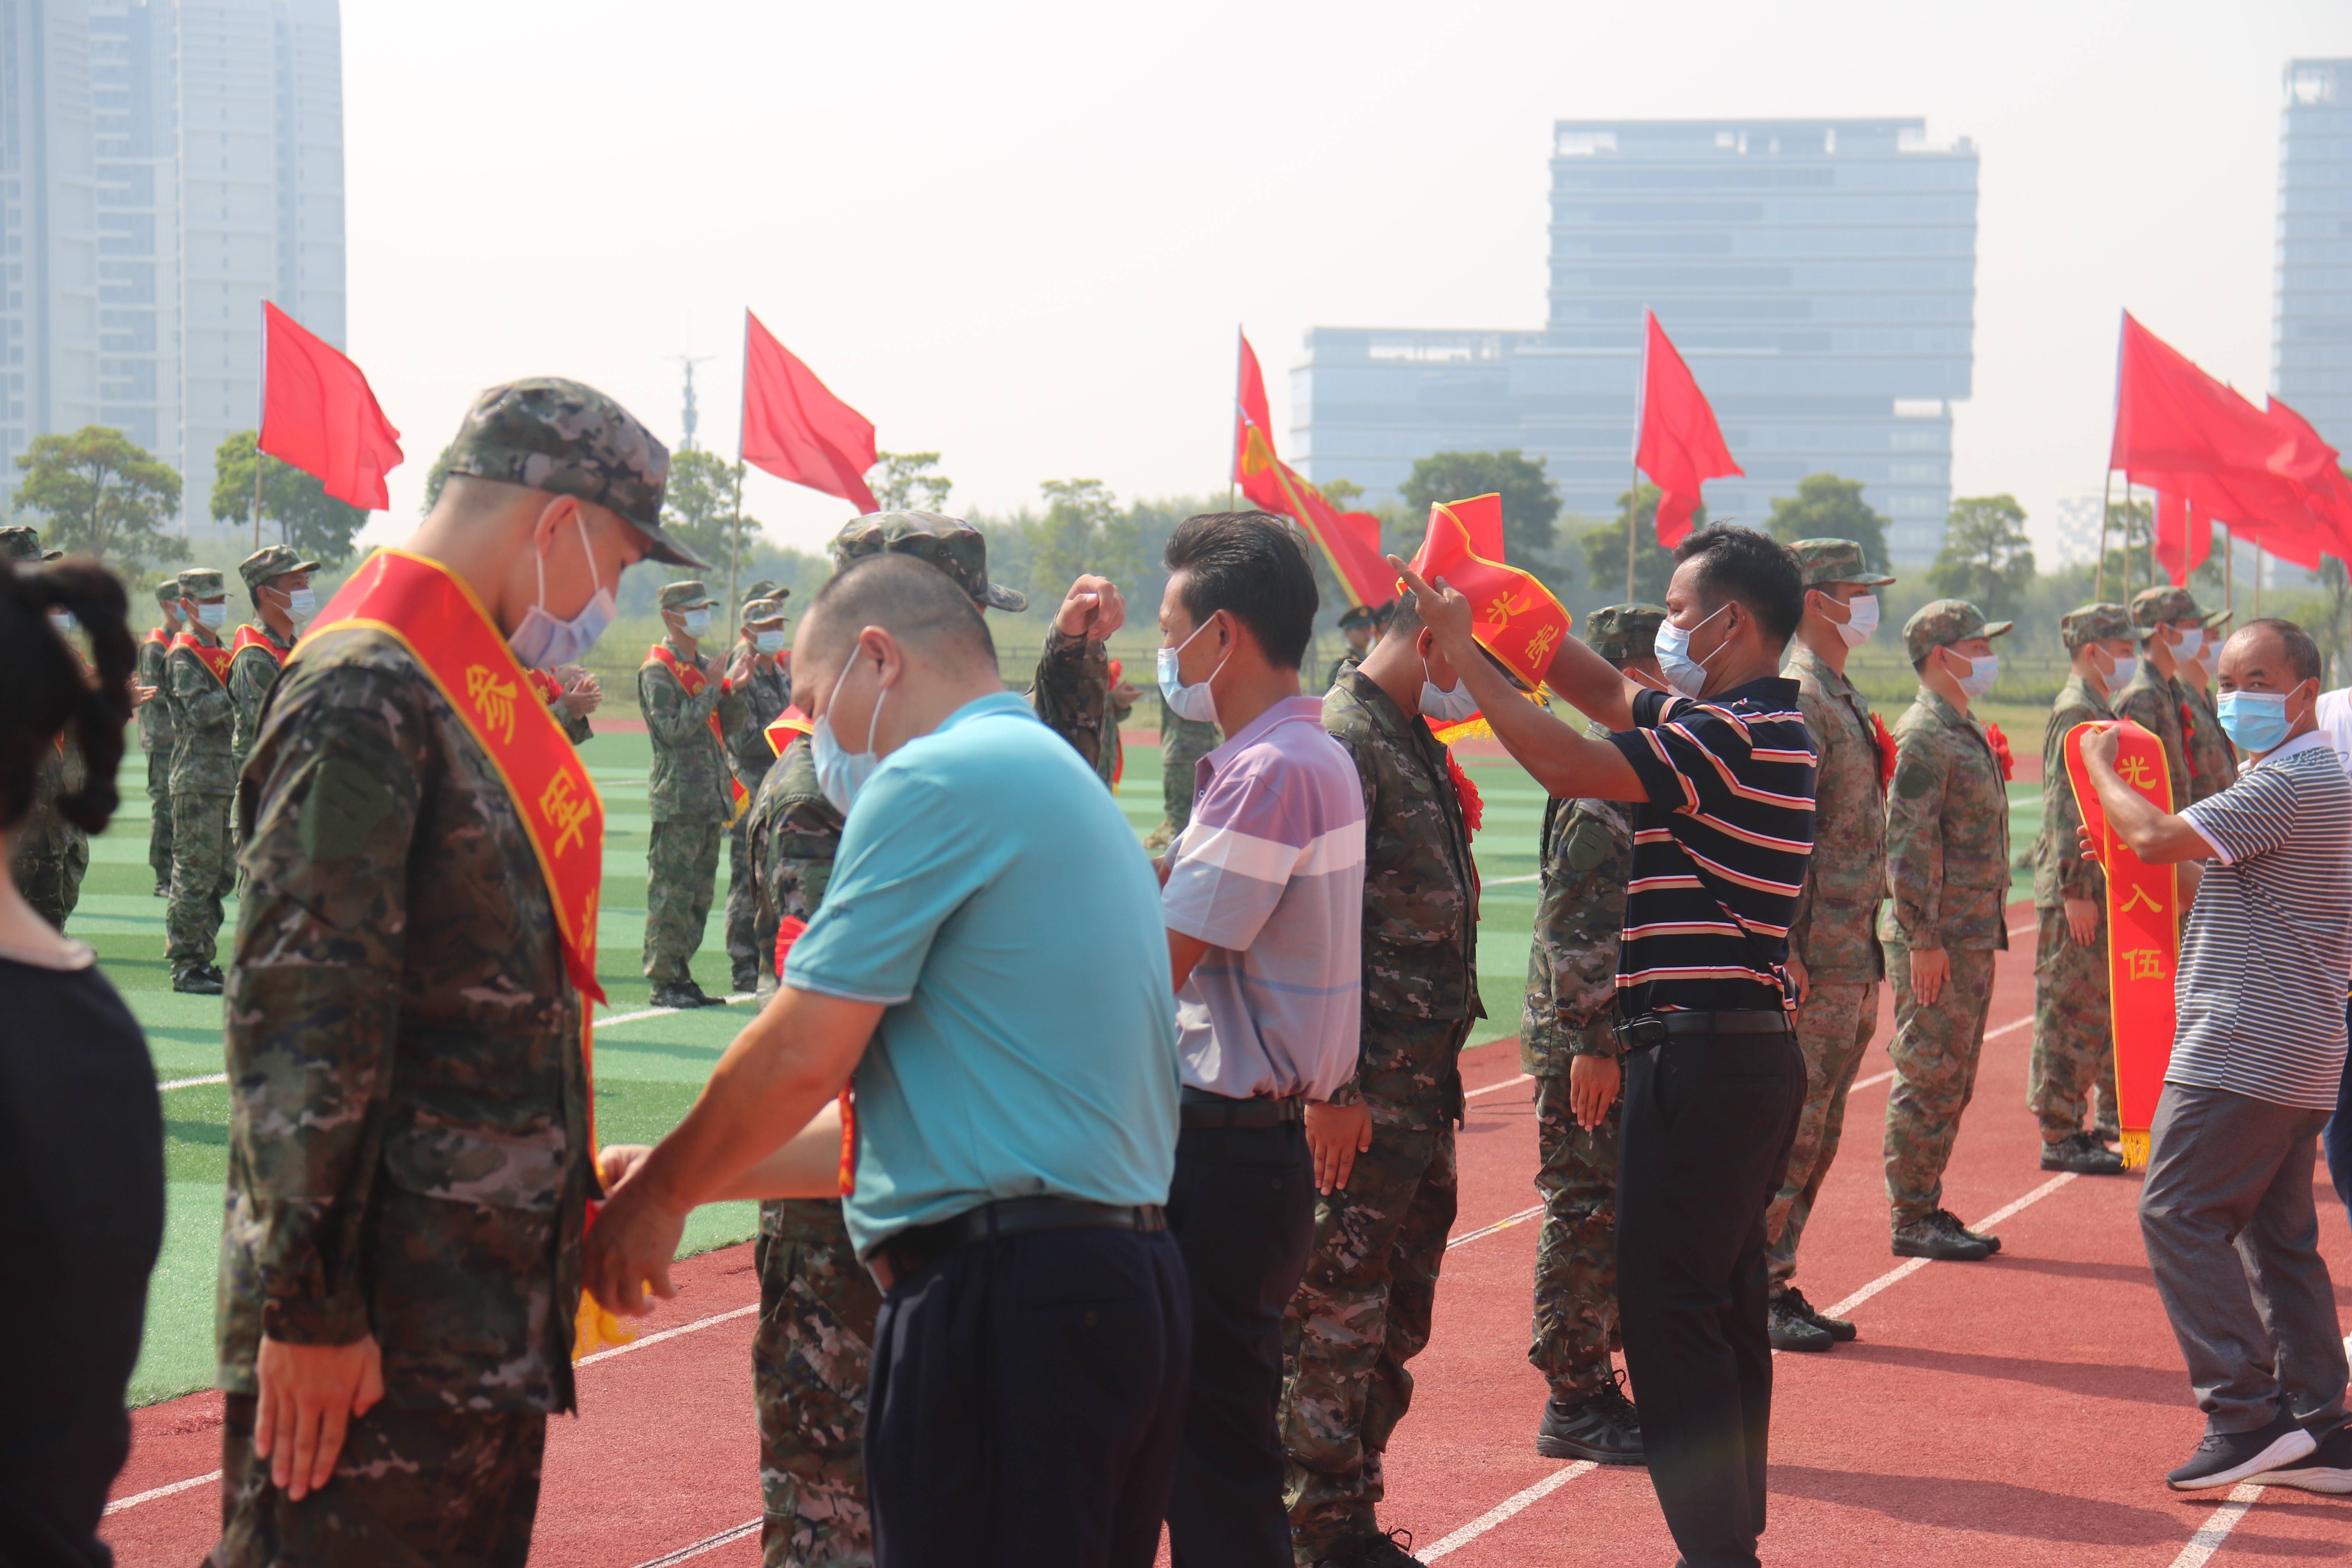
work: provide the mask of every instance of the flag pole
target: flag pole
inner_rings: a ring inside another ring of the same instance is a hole
[[[2234,611],[2234,535],[2231,526],[2224,522],[2221,526],[2224,541],[2224,575],[2225,611]]]
[[[740,455],[739,438],[739,462],[735,467],[733,492],[733,512],[730,521],[730,553],[729,581],[729,600],[730,607],[729,620],[730,641],[740,635],[740,606],[738,594],[741,535],[741,492],[746,465]]]
[[[2104,602],[2104,577],[2110,519],[2113,469],[2109,467],[2103,479],[2102,507],[2098,551],[2095,576],[2095,601]]]
[[[253,547],[257,551],[261,545],[260,534],[263,490],[263,464],[266,459],[258,446],[257,429],[255,448],[254,520]]]
[[[1634,430],[1629,459],[1630,481],[1625,512],[1627,541],[1625,604],[1635,603],[1638,513],[1638,496],[1640,482],[1639,458],[1646,388],[1646,369],[1652,312],[1645,305],[1643,327],[1643,345],[1638,359]]]
[[[1234,423],[1232,447],[1230,451],[1228,471],[1229,477],[1228,512],[1234,511],[1236,502],[1236,477],[1239,466],[1241,436],[1240,431],[1241,420],[1237,417]],[[1242,324],[1236,323],[1236,409],[1238,414],[1239,405],[1238,397],[1241,347],[1245,341]]]

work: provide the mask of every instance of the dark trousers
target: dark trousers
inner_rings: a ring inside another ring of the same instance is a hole
[[[1807,1072],[1791,1035],[1676,1036],[1626,1058],[1616,1237],[1622,1334],[1651,1479],[1673,1537],[1691,1568],[1751,1568],[1763,1528],[1772,1367],[1767,1329],[1766,1210],[1782,1179],[1806,1090]]]
[[[1285,1458],[1277,1425],[1282,1376],[1282,1329],[1286,1310],[1304,1276],[1313,1242],[1316,1208],[1311,1163],[1301,1124],[1292,1122],[1262,1129],[1192,1129],[1181,1133],[1167,1215],[1181,1247],[1190,1284],[1194,1334],[1191,1389],[1174,1489],[1166,1511],[1174,1568],[1291,1568],[1291,1536],[1284,1502]]]
[[[1032,1232],[965,1246],[902,1280],[885,1297],[876,1323],[865,1449],[877,1568],[1149,1568],[1155,1555],[1181,1428],[1191,1325],[1182,1262],[1172,1237],[1108,1227]]]
[[[2347,1217],[2352,1217],[2352,1054],[2348,1054],[2340,1082],[2336,1110],[2323,1131],[2322,1141],[2326,1162],[2336,1195],[2347,1206]],[[2347,1006],[2347,1035],[2352,1035],[2352,1006]]]

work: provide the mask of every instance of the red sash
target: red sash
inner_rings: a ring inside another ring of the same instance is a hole
[[[160,626],[150,630],[144,640],[149,643],[165,646],[168,648],[172,639]]]
[[[698,697],[709,681],[700,668],[683,664],[666,644],[656,644],[650,650],[648,661],[660,663],[675,676],[689,699]],[[747,791],[730,774],[729,781],[732,805],[739,816],[746,802]],[[715,710],[709,718],[709,725],[714,738],[719,744],[722,761],[725,757],[725,735]]]
[[[529,682],[543,704],[551,706],[562,696],[562,685],[552,674],[546,670],[532,668],[525,672]]]
[[[763,734],[779,758],[795,735],[814,736],[814,724],[796,705],[787,707],[777,719],[765,727]]]
[[[170,647],[174,649],[185,648],[194,654],[200,663],[225,687],[227,669],[232,655],[231,648],[200,641],[191,633],[183,631],[172,639]]]
[[[2175,868],[2141,862],[2110,830],[2082,756],[2082,742],[2089,724],[2073,728],[2063,740],[2068,774],[2084,823],[2094,836],[2106,883],[2108,965],[2118,1114],[2126,1165],[2143,1168],[2147,1162],[2150,1128],[2164,1080],[2177,1026],[2175,986],[2179,926]],[[2168,766],[2159,739],[2133,721],[2118,723],[2120,745],[2115,767],[2124,779],[2161,810],[2172,810]]]
[[[229,663],[248,647],[259,648],[268,657],[273,664],[282,667],[285,657],[264,631],[250,625],[242,625],[238,629],[229,647]]]

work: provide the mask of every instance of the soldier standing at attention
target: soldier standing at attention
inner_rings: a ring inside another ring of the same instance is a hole
[[[305,561],[285,545],[270,545],[252,553],[238,567],[261,625],[240,626],[233,641],[226,684],[235,710],[233,754],[239,768],[249,752],[260,710],[300,629],[316,611],[310,574],[320,568],[316,561]]]
[[[2109,702],[2116,717],[2135,721],[2158,737],[2166,754],[2173,809],[2177,813],[2192,801],[2191,776],[2183,724],[2183,696],[2176,679],[2179,661],[2200,653],[2204,639],[2203,616],[2187,590],[2168,585],[2147,588],[2134,595],[2129,605],[2141,638],[2141,658],[2135,678],[2118,689]]]
[[[741,801],[754,799],[777,756],[765,730],[793,701],[783,596],[790,592],[763,582],[770,594],[748,599],[742,605],[740,638],[748,668],[734,684],[741,708],[726,732],[727,759]],[[746,845],[746,812],[738,810],[729,826],[730,885],[725,906],[725,937],[733,991],[766,995],[774,990],[773,960],[775,927],[772,918],[762,924],[757,910],[756,881]]]
[[[728,727],[745,722],[743,699],[733,690],[733,679],[747,672],[749,646],[742,644],[724,679],[699,656],[699,643],[709,634],[715,599],[698,580],[667,584],[659,593],[659,607],[668,635],[651,649],[638,674],[638,694],[654,754],[647,791],[651,814],[643,966],[656,1007],[691,1008],[721,1004],[702,992],[691,974],[690,963],[702,941],[713,899],[720,838],[737,811],[721,736]]]
[[[1197,763],[1222,743],[1222,731],[1214,722],[1177,718],[1162,696],[1160,702],[1160,750],[1164,808],[1164,821],[1146,837],[1146,848],[1156,855],[1164,851],[1188,827],[1196,783]]]
[[[763,1568],[870,1564],[872,1548],[863,1456],[866,1386],[879,1290],[855,1254],[838,1199],[763,1201],[755,1253],[762,1301],[752,1349],[755,1406],[761,1434]],[[845,816],[818,784],[809,729],[789,721],[770,727],[768,743],[782,747],[744,819],[761,922],[797,933],[819,911]],[[1103,711],[1108,661],[1104,641],[1124,623],[1124,598],[1108,580],[1087,574],[1075,581],[1055,618],[1029,693],[1033,710],[1084,755],[1098,754],[1100,730],[1083,721]],[[835,570],[882,551],[915,555],[952,577],[978,607],[1020,612],[1026,595],[988,579],[984,537],[962,521],[931,513],[899,512],[853,519],[834,542]]]
[[[1979,1261],[2000,1248],[1998,1237],[1968,1230],[1940,1202],[1943,1174],[1974,1087],[1994,972],[1994,952],[2007,949],[2005,905],[2010,872],[2007,799],[1999,764],[1981,725],[1969,716],[1969,703],[1991,690],[1999,668],[1989,639],[2010,632],[2011,622],[1990,622],[1966,601],[1942,598],[1921,607],[1904,626],[1906,649],[1920,677],[1919,695],[1895,727],[1895,769],[1887,803],[1886,871],[1890,901],[1881,917],[1880,932],[1895,990],[1895,1080],[1885,1115],[1885,1154],[1895,1256]]]
[[[1539,1455],[1620,1465],[1643,1463],[1639,1419],[1611,1356],[1621,1348],[1615,1254],[1615,1210],[1622,1067],[1614,1028],[1616,976],[1633,847],[1632,805],[1591,797],[1548,797],[1541,836],[1541,871],[1520,1039],[1521,1068],[1534,1078],[1539,1165],[1534,1180],[1544,1206],[1535,1272],[1530,1363],[1545,1374],[1549,1392],[1535,1444]],[[1666,613],[1661,605],[1610,605],[1592,612],[1583,627],[1587,645],[1624,674],[1665,688],[1654,654],[1655,634]],[[1606,738],[1606,728],[1588,721],[1586,737]]]
[[[1372,646],[1376,612],[1371,606],[1358,605],[1350,607],[1340,616],[1337,624],[1347,645],[1345,650],[1333,664],[1327,688],[1337,686],[1344,675],[1360,665]]]
[[[220,1313],[224,1526],[214,1568],[333,1563],[446,1563],[522,1568],[530,1548],[548,1413],[575,1408],[572,1355],[585,1202],[593,1192],[584,1018],[594,987],[593,929],[603,816],[586,772],[525,673],[577,658],[604,627],[622,570],[645,555],[699,566],[659,531],[667,450],[615,403],[579,383],[544,377],[491,389],[477,399],[448,451],[446,487],[405,547],[369,557],[304,638],[266,702],[243,788],[248,880],[228,983],[226,1042],[232,1100]]]
[[[239,766],[235,749],[236,710],[226,684],[231,653],[219,637],[226,612],[223,574],[214,569],[192,568],[180,574],[181,616],[187,627],[174,638],[165,664],[177,734],[172,776],[173,805],[173,869],[166,916],[167,957],[175,993],[220,994],[225,982],[215,960],[226,899],[236,887],[236,867],[230,816]]]
[[[1856,1337],[1853,1323],[1817,1311],[1793,1282],[1801,1234],[1839,1149],[1846,1100],[1874,1031],[1885,963],[1874,928],[1885,891],[1885,794],[1877,734],[1867,702],[1843,673],[1852,650],[1869,639],[1878,625],[1877,588],[1896,579],[1869,570],[1858,542],[1818,538],[1792,544],[1803,574],[1807,605],[1786,668],[1817,752],[1815,837],[1789,940],[1788,967],[1801,992],[1793,1026],[1809,1081],[1786,1173],[1767,1215],[1767,1258],[1770,1284],[1768,1331],[1774,1350],[1817,1352]]]
[[[170,776],[176,730],[165,668],[170,643],[183,627],[178,612],[180,588],[175,575],[158,584],[154,591],[163,624],[149,632],[139,647],[137,681],[154,694],[136,709],[142,744],[146,754],[147,793],[151,806],[149,861],[155,877],[154,896],[168,898],[172,868],[173,815]]]
[[[2226,627],[2235,613],[2225,609],[2204,617],[2196,655],[2177,658],[2176,686],[2179,690],[2188,721],[2183,749],[2189,766],[2191,804],[2210,797],[2234,784],[2238,776],[2237,752],[2221,728],[2211,689],[2211,671],[2217,663]]]
[[[2103,867],[2082,855],[2077,835],[2083,822],[2066,767],[2064,737],[2078,725],[2111,721],[2110,696],[2130,683],[2138,667],[2130,612],[2122,605],[2095,602],[2066,613],[2060,623],[2072,669],[2048,720],[2042,751],[2043,812],[2033,850],[2037,927],[2034,1036],[2029,1079],[2029,1104],[2042,1129],[2041,1169],[2088,1174],[2120,1174],[2126,1167],[2108,1144],[2118,1137],[2106,950],[2105,888]],[[2093,1131],[2083,1128],[2086,1107],[2095,1117]]]

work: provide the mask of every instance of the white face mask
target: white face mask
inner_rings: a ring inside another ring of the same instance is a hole
[[[584,524],[575,514],[575,523],[582,550],[588,559],[597,591],[574,617],[560,621],[544,608],[544,556],[537,557],[539,599],[508,638],[511,651],[524,667],[542,668],[576,661],[597,640],[617,612],[613,590],[603,584],[585,535]]]
[[[1869,640],[1879,625],[1880,608],[1876,595],[1864,594],[1857,596],[1846,603],[1850,619],[1838,625],[1838,631],[1848,647],[1858,646]]]
[[[1707,674],[1703,662],[1691,660],[1688,652],[1692,633],[1730,607],[1727,602],[1690,629],[1678,628],[1669,621],[1661,625],[1655,637],[1655,652],[1662,674],[1673,688],[1685,696],[1696,699],[1704,689]]]
[[[890,689],[883,688],[877,695],[863,748],[852,753],[841,745],[831,724],[831,707],[849,672],[856,668],[855,661],[836,681],[833,697],[828,699],[826,713],[818,720],[812,735],[813,763],[822,794],[845,817],[849,814],[856,796],[880,762],[873,747],[880,709]],[[858,657],[853,649],[853,662]]]
[[[1947,649],[1950,658],[1969,666],[1965,672],[1953,672],[1956,682],[1971,701],[1980,699],[1992,689],[1997,681],[2000,663],[1998,656],[1991,653],[1971,659]]]
[[[311,588],[305,586],[289,590],[288,595],[288,613],[290,619],[298,625],[306,623],[313,617],[316,612],[316,595]]]
[[[1427,662],[1424,658],[1424,679],[1419,698],[1420,713],[1441,723],[1457,723],[1479,712],[1479,703],[1460,679],[1451,689],[1438,688],[1430,676]]]
[[[783,629],[771,629],[755,630],[753,635],[754,646],[761,655],[772,656],[782,651],[785,646],[787,637]]]
[[[2109,655],[2115,668],[2105,679],[2106,692],[2111,695],[2127,686],[2136,677],[2140,662],[2136,655]]]
[[[698,641],[708,637],[712,623],[713,612],[709,605],[683,610],[680,614],[680,621],[687,636]]]
[[[208,630],[215,631],[225,624],[226,610],[226,602],[203,602],[196,605],[196,616],[201,625]]]
[[[1188,685],[1181,682],[1180,658],[1181,651],[1212,623],[1205,620],[1180,644],[1157,649],[1157,683],[1172,713],[1183,720],[1214,723],[1215,704],[1212,683],[1225,663],[1223,659],[1205,679]]]
[[[2195,661],[2202,648],[2204,641],[2204,632],[2200,626],[2179,631],[2179,641],[2173,648],[2173,656],[2177,663],[2188,663]]]

